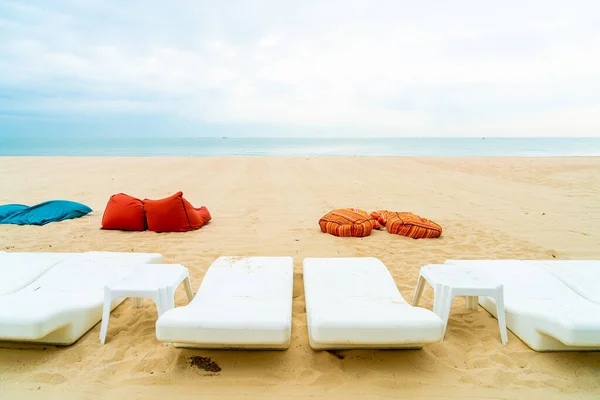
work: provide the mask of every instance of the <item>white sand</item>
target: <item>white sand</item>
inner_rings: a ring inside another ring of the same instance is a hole
[[[210,263],[219,255],[292,255],[295,261],[292,345],[285,352],[195,351],[165,347],[155,339],[156,309],[149,300],[142,309],[131,309],[127,301],[112,313],[106,346],[98,342],[99,324],[72,346],[64,348],[0,343],[0,398],[121,399],[158,399],[170,396],[237,398],[404,398],[437,399],[457,397],[467,399],[492,398],[599,398],[600,388],[600,353],[535,353],[509,332],[509,345],[501,346],[496,320],[483,310],[469,311],[460,298],[455,301],[445,341],[417,351],[342,351],[343,360],[327,352],[314,352],[308,345],[301,270],[303,257],[376,256],[389,267],[404,297],[410,301],[421,265],[463,258],[578,259],[600,259],[600,158],[591,158],[307,158],[130,158],[4,157],[0,159],[0,204],[16,202],[30,204],[52,199],[67,199],[82,202],[96,210],[90,216],[40,227],[0,226],[0,249],[11,251],[130,251],[163,253],[166,263],[182,263],[190,269],[194,291]],[[163,198],[181,189],[194,206],[206,205],[214,218],[209,225],[196,232],[159,234],[151,232],[131,233],[99,230],[102,214],[109,196],[120,191],[142,198]],[[414,212],[441,224],[445,230],[441,239],[414,240],[376,231],[370,237],[341,239],[320,232],[317,219],[337,206]],[[191,354],[211,357],[223,370],[216,375],[188,366]],[[427,287],[421,305],[431,309],[432,291]],[[187,301],[182,287],[177,292],[177,305]]]

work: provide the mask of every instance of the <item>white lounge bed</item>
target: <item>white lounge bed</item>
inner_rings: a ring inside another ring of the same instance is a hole
[[[305,296],[310,346],[315,349],[396,348],[421,348],[426,344],[441,341],[444,334],[444,324],[438,316],[425,308],[413,307],[404,300],[386,266],[376,258],[306,258],[303,262]]]
[[[596,260],[542,260],[540,261],[529,261],[549,272],[559,279],[573,290],[583,297],[600,305],[600,261]]]
[[[167,311],[158,320],[156,326],[156,335],[160,341],[172,343],[178,347],[207,348],[278,349],[287,349],[290,345],[292,313],[293,278],[293,257],[218,257],[207,270],[196,296],[188,305]]]
[[[14,252],[12,253],[0,252],[0,296],[13,293],[25,287],[59,262],[77,254],[75,253],[61,253],[39,252]]]
[[[537,351],[563,351],[600,350],[600,304],[590,300],[598,295],[590,292],[589,284],[584,281],[586,277],[581,271],[569,276],[564,269],[567,265],[560,261],[553,267],[551,261],[488,260],[446,260],[449,268],[453,265],[470,266],[475,270],[492,278],[504,285],[504,298],[507,327],[530,347]],[[495,316],[496,307],[493,299],[486,297],[479,297],[479,303],[491,314]],[[586,276],[590,282],[598,282],[598,269]],[[568,283],[560,279],[561,275]],[[588,293],[588,298],[581,295]]]
[[[585,298],[593,302],[600,304],[600,292],[598,289],[600,286],[600,260],[525,260],[508,259],[504,260],[447,260],[445,264],[453,264],[460,263],[480,266],[484,265],[490,267],[494,266],[512,264],[534,265],[543,269],[552,274],[573,290]]]
[[[141,264],[162,262],[162,255],[149,253],[129,253],[89,252],[76,254],[61,261],[52,266],[38,278],[22,289],[10,294],[0,296],[0,340],[68,345],[73,343],[101,320],[104,295],[104,285],[112,279],[117,279],[126,275],[129,267]],[[113,302],[113,308],[119,304],[125,299],[119,299]]]

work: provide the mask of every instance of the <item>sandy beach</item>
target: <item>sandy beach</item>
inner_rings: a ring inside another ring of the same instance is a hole
[[[287,352],[256,352],[178,349],[164,345],[155,338],[156,307],[148,300],[142,309],[132,309],[127,301],[113,311],[105,346],[98,343],[99,323],[71,347],[0,343],[0,399],[159,399],[168,396],[195,398],[284,398],[513,399],[536,398],[553,399],[598,398],[600,394],[600,352],[535,353],[510,332],[507,346],[500,343],[497,321],[484,310],[469,311],[461,298],[454,301],[445,340],[419,350],[315,352],[308,345],[301,264],[304,257],[371,256],[381,259],[391,271],[404,298],[411,301],[420,266],[452,259],[600,259],[600,158],[423,158],[401,157],[120,157],[0,157],[0,203],[34,204],[51,199],[65,199],[82,202],[95,210],[88,216],[41,227],[0,225],[0,250],[74,252],[95,250],[162,253],[166,263],[180,263],[189,268],[194,292],[211,262],[220,255],[293,255],[295,271],[292,342]],[[101,231],[102,213],[111,194],[122,192],[142,198],[159,199],[180,190],[195,207],[206,205],[214,218],[206,227],[190,233],[170,233]],[[318,220],[324,213],[338,207],[356,207],[371,211],[378,209],[413,212],[440,223],[445,231],[440,239],[415,240],[377,231],[367,238],[339,238],[319,232]],[[223,369],[214,375],[189,366],[189,357],[196,355],[210,357]],[[420,306],[432,309],[432,289],[427,286]],[[187,304],[183,288],[177,289],[176,305]]]

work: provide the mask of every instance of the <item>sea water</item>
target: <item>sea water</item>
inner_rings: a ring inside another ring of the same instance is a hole
[[[284,138],[280,137],[262,138],[239,138],[221,137],[217,138],[197,137],[64,137],[3,137],[0,141],[0,156],[600,156],[600,138]]]

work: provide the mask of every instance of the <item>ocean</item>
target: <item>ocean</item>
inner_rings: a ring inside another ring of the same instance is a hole
[[[0,156],[535,156],[600,156],[600,138],[198,138],[162,137],[142,138],[112,137],[108,138],[94,137],[34,137],[0,138]]]

